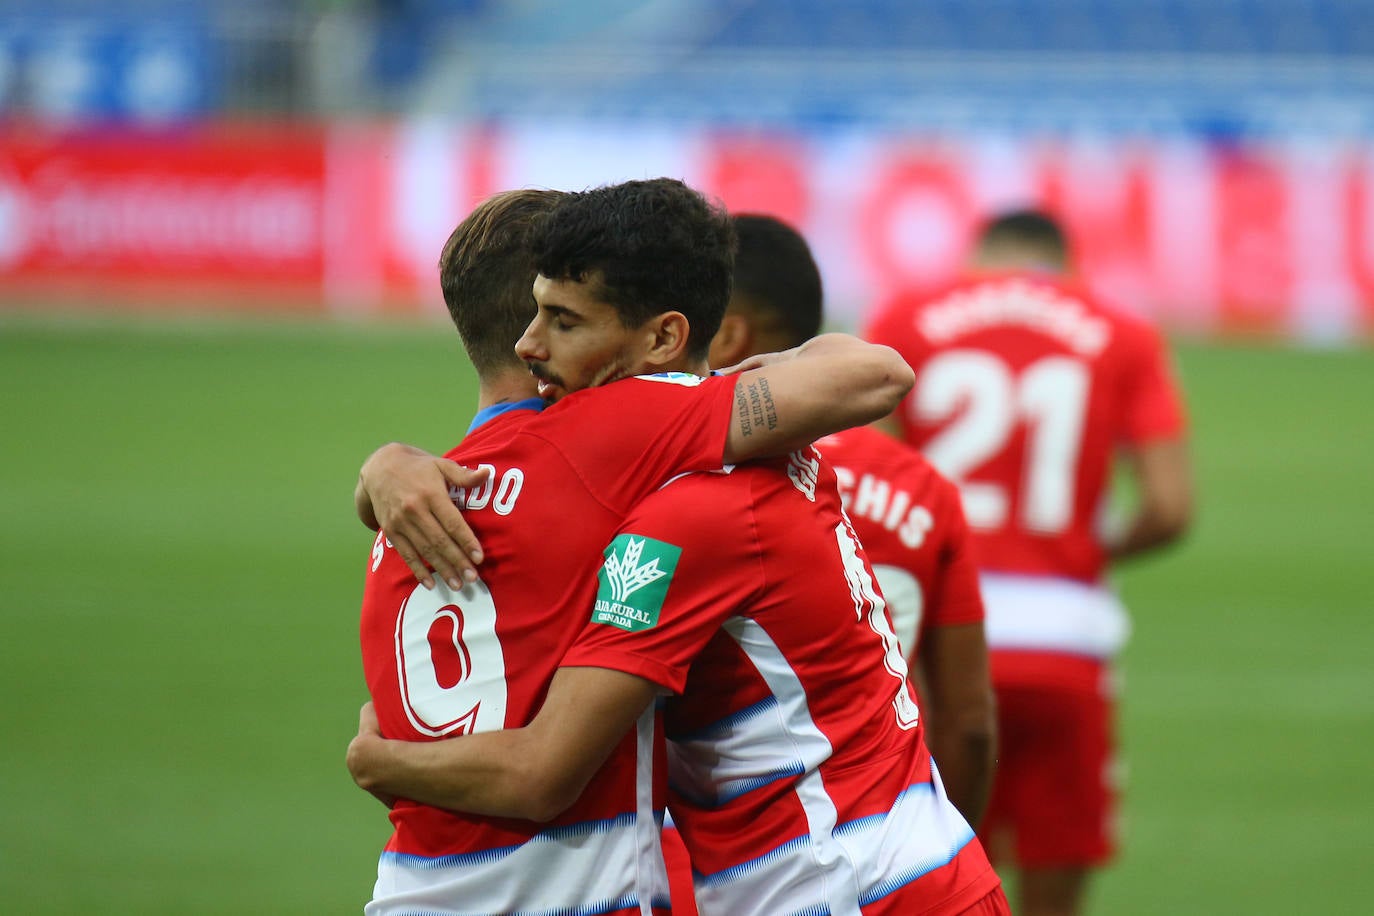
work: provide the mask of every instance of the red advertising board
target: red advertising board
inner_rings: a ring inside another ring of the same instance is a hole
[[[1366,337],[1374,324],[1374,148],[1319,141],[1221,148],[1187,140],[1001,140],[864,135],[736,134],[705,130],[512,125],[482,126],[403,122],[359,125],[212,125],[161,133],[49,133],[12,127],[0,135],[0,305],[75,291],[93,305],[160,299],[179,306],[322,307],[348,311],[397,309],[439,311],[435,261],[450,230],[479,199],[504,188],[536,186],[577,190],[594,184],[655,175],[679,176],[736,211],[772,212],[797,225],[813,243],[825,280],[832,320],[849,325],[893,295],[942,283],[957,270],[979,219],[997,210],[1036,204],[1059,214],[1068,226],[1084,277],[1105,295],[1170,325],[1206,333],[1255,332],[1332,339]]]
[[[0,282],[27,288],[117,290],[122,286],[147,291],[162,283],[172,288],[217,288],[231,296],[236,285],[296,292],[317,298],[322,265],[324,144],[322,131],[299,128],[210,128],[151,133],[105,132],[59,134],[19,129],[7,130],[0,146]]]

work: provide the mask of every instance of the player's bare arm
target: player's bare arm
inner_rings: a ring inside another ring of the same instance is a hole
[[[1126,450],[1121,454],[1136,487],[1137,507],[1134,515],[1121,533],[1108,539],[1107,548],[1113,560],[1137,555],[1165,546],[1181,538],[1190,524],[1193,504],[1192,469],[1186,442],[1181,440],[1160,440]]]
[[[376,450],[362,466],[355,490],[355,508],[360,519],[373,530],[381,529],[420,582],[430,589],[434,585],[431,568],[456,590],[477,577],[475,566],[483,561],[480,543],[448,495],[450,485],[461,487],[479,486],[486,477],[486,471],[469,469],[457,463],[402,443],[391,443]]]
[[[552,680],[547,698],[532,722],[523,728],[469,735],[433,742],[396,741],[383,738],[369,702],[362,708],[359,733],[348,746],[347,765],[357,785],[380,798],[401,797],[425,804],[480,815],[547,821],[561,813],[576,800],[618,743],[660,691],[656,684],[628,673],[602,668],[561,667]]]
[[[920,641],[918,667],[924,684],[923,703],[931,752],[938,763],[950,800],[970,824],[977,827],[989,799],[996,758],[996,719],[983,623],[931,626]]]
[[[754,356],[722,372],[740,374],[736,389],[736,408],[726,447],[725,463],[736,463],[756,458],[786,454],[834,432],[879,420],[893,411],[915,382],[912,370],[895,350],[843,334],[824,334],[786,352]]]

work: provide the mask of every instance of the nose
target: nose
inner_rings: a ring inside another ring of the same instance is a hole
[[[547,359],[547,353],[543,345],[541,336],[538,329],[539,319],[537,315],[527,327],[516,343],[515,350],[517,357],[523,360],[543,361]]]

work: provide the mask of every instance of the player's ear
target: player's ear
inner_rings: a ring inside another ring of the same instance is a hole
[[[648,351],[645,358],[652,366],[667,366],[681,360],[686,353],[690,328],[687,318],[681,312],[667,311],[650,320],[649,327],[651,334]]]
[[[712,369],[735,365],[754,353],[754,344],[750,325],[747,319],[739,314],[728,312],[722,319],[720,327],[711,342],[708,355],[709,364]]]

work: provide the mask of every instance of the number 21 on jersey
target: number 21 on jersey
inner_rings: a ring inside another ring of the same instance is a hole
[[[1017,522],[1030,531],[1052,535],[1066,530],[1072,519],[1075,481],[1089,388],[1089,372],[1083,361],[1065,356],[1045,356],[1016,373],[998,356],[981,349],[950,350],[931,359],[921,372],[910,406],[913,421],[926,426],[954,418],[922,448],[927,458],[961,488],[965,512],[971,525],[987,530],[1008,524],[1010,497],[1002,484],[968,479],[981,465],[1000,454],[1020,425],[1026,428],[1026,448]]]

